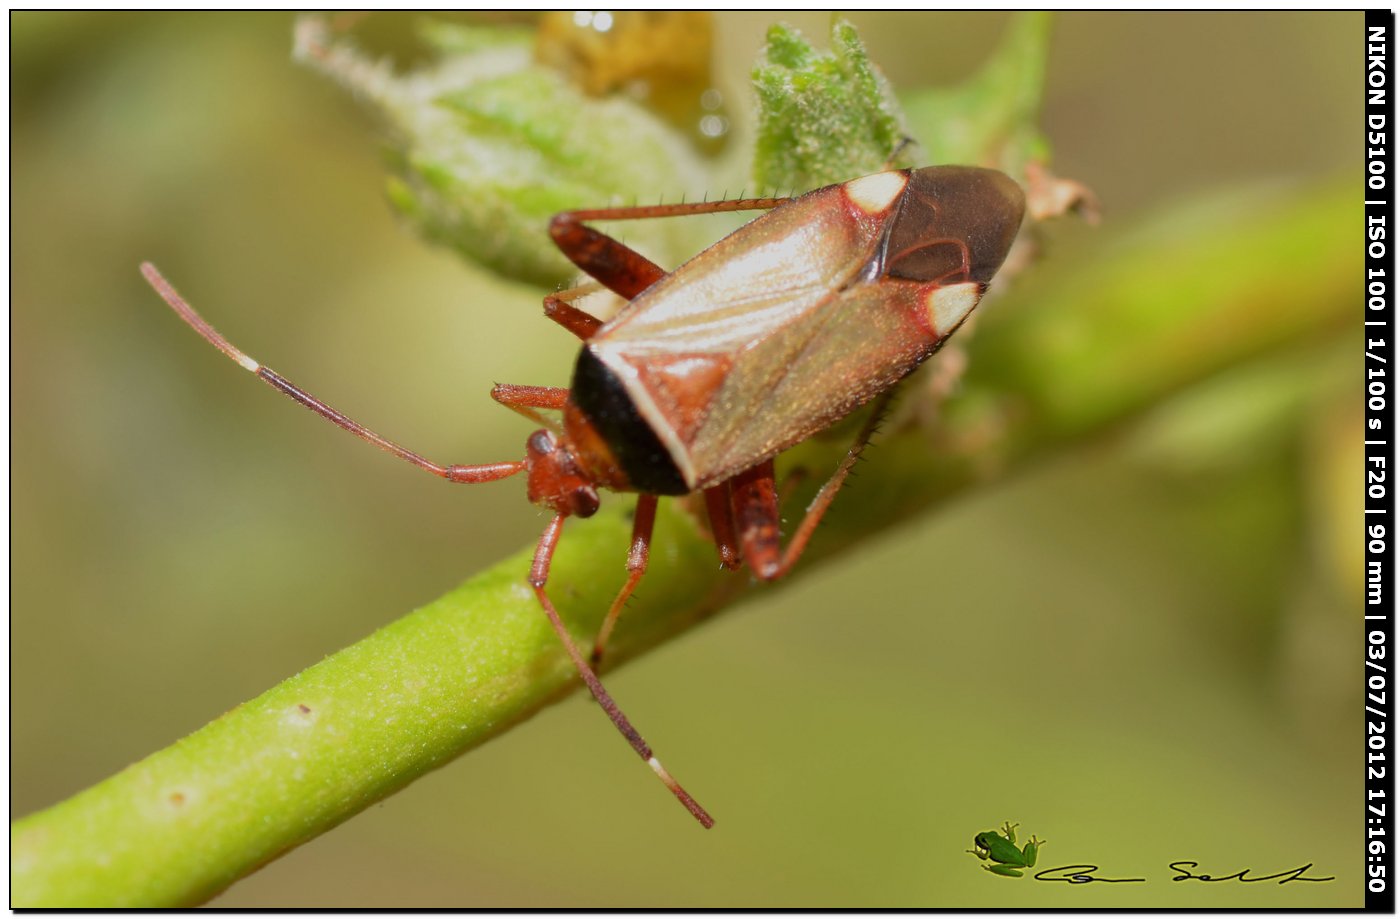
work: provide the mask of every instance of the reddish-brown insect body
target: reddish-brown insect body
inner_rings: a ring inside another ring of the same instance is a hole
[[[575,211],[556,216],[549,231],[563,253],[596,280],[631,302],[606,324],[573,305],[584,287],[545,298],[545,314],[584,341],[569,389],[506,385],[492,389],[495,400],[546,426],[530,435],[522,461],[478,465],[440,465],[383,438],[290,383],[227,342],[175,292],[149,263],[141,267],[146,277],[177,313],[220,350],[279,390],[361,438],[449,481],[478,484],[526,472],[528,499],[555,513],[539,542],[527,580],[588,688],[632,746],[703,826],[714,821],[668,773],[611,698],[556,612],[545,589],[551,558],[567,517],[589,517],[599,508],[599,488],[640,493],[625,581],[593,645],[593,665],[600,659],[618,614],[646,570],[658,496],[702,492],[720,559],[732,569],[745,562],[760,579],[780,578],[796,562],[874,429],[868,422],[783,547],[772,457],[869,402],[887,398],[895,384],[931,355],[971,312],[1006,255],[1023,219],[1024,198],[1019,187],[1002,173],[968,166],[880,172],[791,199],[775,198]],[[654,218],[739,210],[769,211],[669,273],[614,239],[586,225],[587,221]],[[540,410],[562,411],[562,426],[551,426]]]

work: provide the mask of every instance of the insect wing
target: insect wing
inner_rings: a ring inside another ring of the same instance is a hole
[[[842,186],[832,186],[797,199],[743,226],[647,289],[590,341],[596,351],[631,362],[686,353],[730,354],[769,334],[777,333],[849,280],[863,267],[880,228],[873,221],[859,222],[840,203]]]
[[[691,490],[715,484],[821,430],[890,387],[924,361],[973,309],[1016,235],[1025,203],[1019,187],[1002,173],[971,167],[931,167],[914,172],[883,172],[810,193],[750,223],[647,289],[588,343],[589,350],[613,372]]]
[[[857,219],[846,205],[839,185],[804,196],[739,229],[646,290],[589,341],[587,348],[622,382],[634,407],[656,433],[689,487],[694,488],[708,471],[691,461],[692,443],[701,425],[725,408],[714,401],[735,366],[748,364],[753,350],[805,327],[865,266],[879,238],[878,221]],[[761,401],[763,393],[751,393],[751,401]]]
[[[752,465],[756,459],[771,456],[823,429],[895,384],[934,352],[944,337],[928,320],[928,286],[908,282],[884,281],[858,284],[832,297],[778,334],[753,343],[735,360],[713,399],[711,409],[689,438],[689,457],[701,488],[720,481]]]

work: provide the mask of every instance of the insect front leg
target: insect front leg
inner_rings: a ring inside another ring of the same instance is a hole
[[[649,548],[654,528],[658,498],[654,495],[640,495],[635,510],[632,541],[626,565],[628,576],[627,580],[612,604],[596,637],[591,657],[592,665],[596,668],[600,663],[608,640],[623,607],[646,572],[649,560]]]
[[[566,517],[562,512],[553,518],[541,536],[532,563],[528,580],[553,629],[589,690],[618,730],[673,794],[705,828],[712,828],[714,821],[704,809],[665,769],[642,737],[629,721],[585,660],[546,592],[549,569]]]
[[[543,304],[546,317],[560,325],[582,341],[588,341],[604,323],[602,319],[574,306],[573,302],[597,292],[599,288],[592,283],[545,296]]]
[[[804,517],[785,548],[781,547],[779,504],[772,459],[768,460],[736,476],[731,480],[733,509],[744,559],[758,577],[764,580],[774,580],[786,574],[802,555],[815,530],[877,429],[885,408],[893,394],[891,389],[878,397],[866,421],[838,467],[809,505]]]
[[[496,384],[491,391],[491,396],[494,400],[538,424],[551,429],[557,429],[558,425],[538,413],[536,409],[564,410],[570,392],[567,388],[504,384]]]

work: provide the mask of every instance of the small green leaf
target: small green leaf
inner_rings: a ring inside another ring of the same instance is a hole
[[[576,271],[551,243],[546,231],[551,216],[566,209],[703,193],[708,174],[686,140],[658,118],[628,99],[587,97],[560,74],[537,64],[521,30],[432,25],[424,33],[441,56],[433,65],[397,76],[386,64],[368,59],[342,36],[334,36],[319,18],[308,17],[298,25],[297,58],[333,77],[376,109],[392,130],[387,195],[392,205],[420,234],[506,276],[551,286],[572,277]],[[685,229],[661,226],[646,235],[652,256],[669,264],[689,253]]]
[[[853,25],[840,20],[833,26],[830,51],[817,51],[793,28],[780,24],[769,29],[764,55],[752,73],[760,109],[753,174],[760,188],[802,191],[842,181],[883,168],[906,134],[896,100],[881,72],[871,63]]]

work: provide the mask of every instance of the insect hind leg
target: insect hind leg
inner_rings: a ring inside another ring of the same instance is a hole
[[[734,516],[739,528],[739,539],[744,558],[757,577],[764,580],[775,580],[785,575],[801,557],[814,532],[876,431],[893,394],[892,389],[878,397],[866,421],[840,464],[809,505],[805,515],[785,547],[781,546],[778,492],[771,459],[735,477],[732,482]]]

